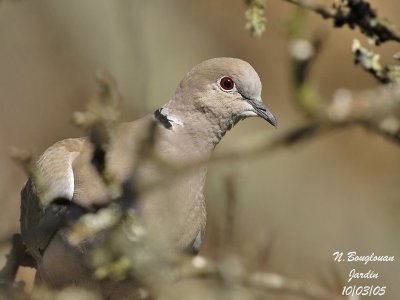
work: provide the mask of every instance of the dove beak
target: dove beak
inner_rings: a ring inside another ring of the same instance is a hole
[[[258,116],[262,118],[275,127],[277,127],[277,121],[273,114],[271,113],[262,101],[250,99],[246,99],[251,106],[253,107],[254,111]]]

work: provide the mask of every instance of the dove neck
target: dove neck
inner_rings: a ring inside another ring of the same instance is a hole
[[[171,122],[173,131],[182,132],[193,144],[200,152],[207,152],[210,154],[223,137],[236,123],[228,113],[220,112],[216,112],[206,108],[200,108],[192,107],[189,110],[186,104],[185,110],[178,106],[171,107],[167,105],[163,107],[163,112]]]

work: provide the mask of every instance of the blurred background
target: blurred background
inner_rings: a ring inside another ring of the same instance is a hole
[[[57,140],[84,135],[71,123],[71,113],[82,109],[95,90],[93,76],[98,69],[107,69],[115,78],[124,99],[123,119],[128,121],[153,111],[168,100],[181,78],[195,65],[205,59],[222,56],[236,57],[249,61],[258,72],[263,81],[263,100],[277,117],[279,125],[277,130],[256,119],[246,120],[230,131],[216,150],[221,153],[238,145],[251,144],[258,140],[271,138],[301,122],[304,118],[294,105],[289,50],[290,41],[285,27],[297,8],[283,1],[271,0],[267,2],[266,15],[268,20],[266,32],[261,38],[254,38],[245,30],[244,1],[124,0],[69,0],[2,1],[0,7],[0,237],[19,229],[19,194],[27,175],[8,157],[9,146],[33,149],[37,155]],[[400,226],[399,147],[358,127],[334,132],[292,148],[282,149],[270,155],[210,167],[206,190],[209,217],[207,235],[201,255],[216,257],[226,199],[226,178],[232,176],[237,199],[233,251],[239,254],[250,268],[277,272],[288,277],[308,280],[332,287],[338,276],[345,282],[352,268],[365,272],[372,269],[379,273],[379,279],[352,283],[387,286],[386,295],[380,299],[400,299],[400,240],[398,232]],[[333,29],[330,21],[309,12],[306,32],[322,31],[326,41],[309,76],[323,98],[327,103],[336,89],[344,87],[355,91],[378,86],[372,77],[353,63],[351,44],[354,36],[366,44],[366,38],[346,28]],[[356,251],[361,254],[395,255],[396,262],[363,264],[333,263],[334,251]],[[386,17],[399,25],[400,2],[395,0],[371,1],[381,17]],[[378,47],[384,63],[393,63],[391,56],[400,49],[394,42]],[[271,299],[298,299],[284,294],[271,294]],[[19,278],[32,279],[32,272],[24,271]],[[7,248],[3,246],[0,261],[2,265]]]

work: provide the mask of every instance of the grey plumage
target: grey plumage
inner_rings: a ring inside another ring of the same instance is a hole
[[[157,111],[134,122],[120,124],[117,128],[106,157],[106,168],[121,184],[129,179],[136,168],[135,178],[143,180],[165,176],[164,172],[151,162],[143,162],[138,169],[138,149],[152,122],[156,122],[154,150],[162,159],[174,165],[182,166],[199,159],[207,159],[226,132],[239,121],[247,117],[258,116],[276,126],[276,120],[261,101],[261,82],[256,72],[247,62],[232,58],[216,58],[204,62],[196,66],[183,78],[170,101]],[[39,159],[37,166],[51,189],[53,199],[62,199],[43,208],[39,203],[40,193],[30,179],[22,191],[21,218],[21,232],[28,250],[37,262],[39,275],[43,281],[52,286],[59,287],[71,284],[96,284],[90,280],[90,272],[82,264],[87,248],[70,246],[67,241],[68,230],[63,219],[67,213],[75,219],[86,210],[90,210],[94,204],[99,205],[108,203],[107,190],[97,172],[90,162],[93,154],[93,146],[87,138],[63,140],[48,148]],[[172,181],[167,189],[154,189],[140,200],[138,210],[145,226],[151,231],[158,233],[160,246],[177,251],[189,251],[197,252],[200,248],[206,224],[206,213],[203,192],[207,167],[199,166],[190,171],[183,177]]]

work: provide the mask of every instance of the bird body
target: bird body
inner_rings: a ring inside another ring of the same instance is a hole
[[[135,121],[121,124],[117,126],[107,149],[105,167],[118,184],[123,184],[133,177],[141,182],[169,176],[167,170],[150,160],[143,160],[140,147],[148,136],[150,128],[155,124],[152,151],[170,166],[183,166],[198,160],[204,160],[210,157],[213,150],[227,131],[233,127],[239,120],[252,116],[260,116],[275,126],[276,120],[261,101],[261,82],[256,72],[248,63],[238,59],[228,58],[218,58],[205,61],[192,69],[180,83],[170,101],[154,113]],[[41,193],[30,178],[22,192],[21,217],[21,234],[29,252],[35,259],[38,266],[38,273],[42,281],[54,287],[91,282],[91,273],[82,263],[89,247],[96,243],[96,236],[78,246],[71,246],[68,241],[68,227],[60,222],[60,216],[69,209],[64,206],[54,206],[40,204]],[[206,212],[203,192],[206,176],[206,166],[195,166],[183,175],[170,181],[166,187],[156,187],[144,195],[135,206],[146,228],[157,233],[162,247],[169,248],[179,252],[198,252],[204,235],[206,220]],[[108,190],[98,172],[91,162],[94,154],[94,146],[88,138],[65,139],[50,147],[42,154],[37,163],[38,169],[49,189],[53,199],[63,198],[84,208],[107,204],[109,200]]]

